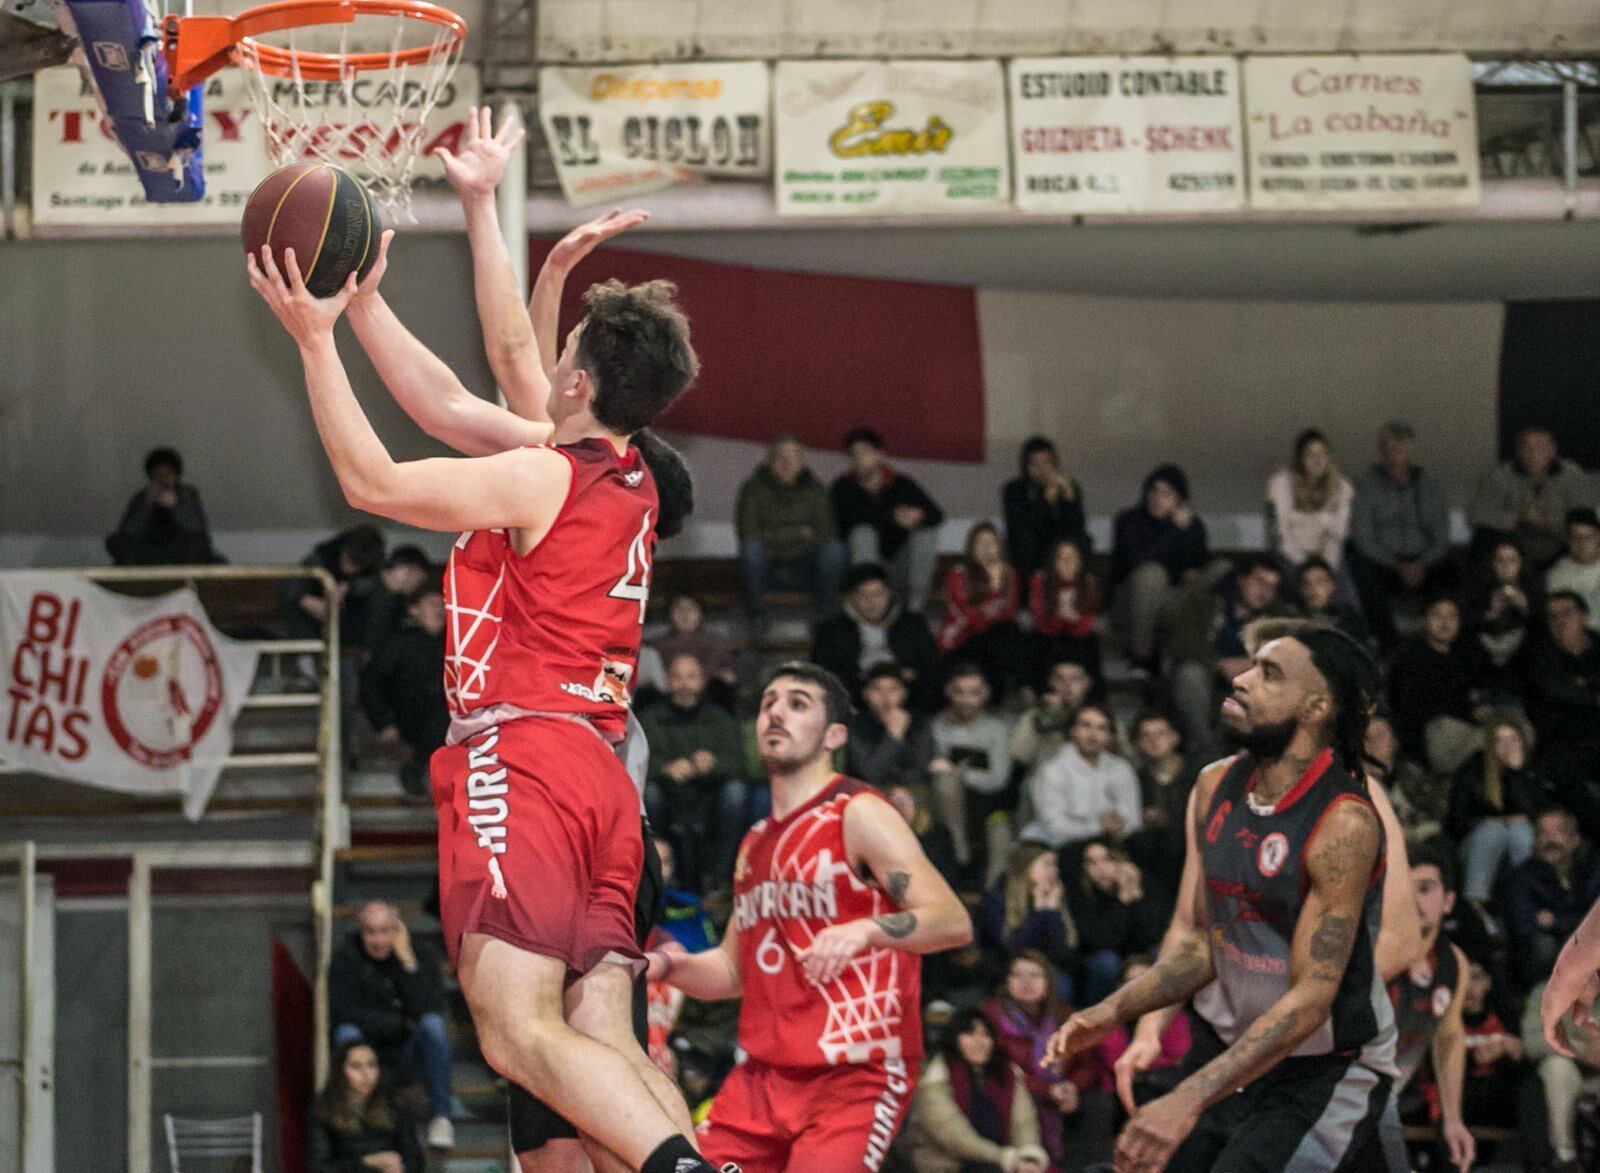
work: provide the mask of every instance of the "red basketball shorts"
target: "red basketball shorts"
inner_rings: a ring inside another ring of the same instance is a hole
[[[584,974],[605,960],[642,964],[634,933],[633,907],[643,859],[638,793],[619,758],[593,729],[575,720],[526,716],[492,727],[464,743],[439,749],[431,758],[431,780],[437,813],[441,916],[448,952],[455,959],[464,933],[484,933],[522,949],[562,960],[574,973]]]
[[[744,1173],[847,1173],[880,1170],[909,1108],[917,1073],[900,1060],[788,1072],[749,1059],[731,1072],[714,1098],[709,1114],[697,1132],[704,1158],[714,1166],[734,1161]]]

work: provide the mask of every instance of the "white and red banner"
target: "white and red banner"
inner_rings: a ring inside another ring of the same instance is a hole
[[[62,65],[34,74],[32,180],[34,224],[49,227],[156,227],[237,224],[251,191],[274,169],[265,127],[242,70],[224,69],[204,84],[202,145],[207,191],[198,202],[152,204],[146,201],[131,162],[102,111],[96,95],[75,65]],[[384,72],[363,76],[352,84],[271,81],[272,99],[298,121],[321,127],[314,136],[318,144],[339,143],[335,154],[345,166],[355,167],[366,152],[394,152],[394,122],[414,120],[422,88]],[[479,100],[477,68],[462,64],[442,90],[437,104],[429,110],[415,171],[417,185],[443,184],[442,165],[431,153],[436,146],[458,148],[467,110]]]
[[[0,761],[24,770],[133,794],[181,796],[187,818],[201,817],[232,747],[232,726],[253,680],[259,654],[253,646],[223,636],[212,627],[194,591],[185,588],[153,599],[114,594],[78,576],[43,571],[0,574],[0,664],[4,664],[6,693]]]
[[[1016,204],[1025,211],[1051,213],[1180,213],[1236,210],[1244,206],[1245,185],[1238,60],[1230,57],[1146,57],[1014,59],[1009,65],[1012,140],[1016,175]]]
[[[1480,203],[1481,185],[1475,97],[1471,61],[1462,54],[1245,58],[1244,71],[1251,207],[1272,211],[1474,208]]]
[[[770,69],[765,62],[696,62],[669,65],[586,68],[546,67],[540,71],[539,112],[555,168],[569,202],[579,206],[634,197],[706,175],[759,180],[771,172]]]

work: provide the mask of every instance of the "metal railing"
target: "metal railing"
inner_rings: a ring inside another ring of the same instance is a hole
[[[224,770],[304,768],[315,769],[313,875],[309,896],[315,943],[313,1073],[319,1087],[327,1075],[330,1041],[327,995],[333,941],[332,920],[335,853],[349,837],[343,790],[341,742],[341,643],[338,606],[328,605],[320,639],[248,639],[265,657],[312,656],[321,660],[316,692],[252,694],[244,700],[244,710],[317,709],[317,737],[312,752],[233,751],[224,762]],[[232,863],[228,850],[211,853],[188,850],[177,856],[136,850],[129,890],[129,965],[128,1148],[130,1173],[148,1170],[151,1150],[151,1061],[150,868],[192,867]],[[103,567],[60,570],[67,574],[110,585],[184,585],[252,581],[315,581],[331,604],[336,581],[323,569],[300,566],[209,566]],[[24,885],[23,913],[31,934],[32,888]],[[31,878],[34,858],[32,844],[25,844],[25,872]],[[25,772],[0,762],[0,775]],[[30,991],[25,985],[23,1013],[27,1014]],[[0,860],[14,849],[0,846]],[[31,950],[31,935],[25,938],[25,948]],[[257,808],[271,810],[270,800]]]
[[[0,862],[14,863],[17,869],[18,887],[19,980],[18,1055],[15,1064],[18,1095],[17,1170],[25,1172],[29,1166],[36,1081],[49,1082],[51,1057],[38,1057],[34,1052],[34,1029],[33,1017],[35,960],[34,955],[36,904],[36,850],[33,842],[0,845]],[[11,1066],[11,1062],[0,1060],[0,1066]]]

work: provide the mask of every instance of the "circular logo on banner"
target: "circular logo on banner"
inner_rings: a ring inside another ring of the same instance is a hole
[[[134,760],[151,769],[166,769],[189,760],[193,747],[205,736],[220,709],[223,695],[221,665],[205,630],[188,615],[170,615],[154,619],[135,629],[109,657],[101,687],[101,701],[106,727],[113,740]]]
[[[1287,858],[1289,851],[1287,837],[1282,832],[1275,832],[1263,838],[1258,853],[1258,866],[1262,875],[1270,878],[1278,874]]]
[[[1442,1017],[1448,1009],[1452,1001],[1453,993],[1451,989],[1445,986],[1441,986],[1434,991],[1433,998],[1433,1012],[1436,1017]]]

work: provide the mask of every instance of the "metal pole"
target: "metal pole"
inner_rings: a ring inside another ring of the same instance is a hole
[[[0,83],[0,239],[11,239],[16,235],[15,224],[17,168],[16,163],[17,145],[15,119],[15,104],[16,86],[10,82]]]
[[[1562,88],[1563,148],[1563,183],[1566,220],[1574,218],[1576,212],[1578,188],[1578,85],[1576,80],[1570,76],[1564,79]]]
[[[529,251],[527,225],[528,140],[526,136],[507,160],[504,175],[496,191],[497,213],[502,234],[516,275],[521,298],[525,304],[529,297]],[[525,121],[515,98],[507,96],[502,107],[502,117],[513,120],[520,125]],[[542,361],[548,361],[551,356],[540,356]]]
[[[318,872],[312,888],[316,966],[314,981],[314,1033],[313,1046],[315,1087],[323,1087],[329,1074],[331,1026],[329,1020],[329,978],[333,947],[332,917],[333,913],[335,853],[347,837],[347,825],[342,793],[341,666],[339,607],[333,604],[333,580],[324,572],[319,572],[325,598],[330,601],[324,630],[326,663],[323,682],[322,711],[318,740],[321,787],[318,833]]]
[[[19,1040],[20,1080],[18,1152],[18,1173],[29,1173],[29,1161],[32,1136],[32,1111],[34,1096],[33,1012],[35,960],[35,894],[36,848],[32,840],[22,843],[19,867],[20,974]]]
[[[152,1152],[151,1115],[152,1110],[150,1057],[152,1017],[151,983],[151,871],[148,859],[136,851],[128,892],[128,1173],[150,1173]]]

